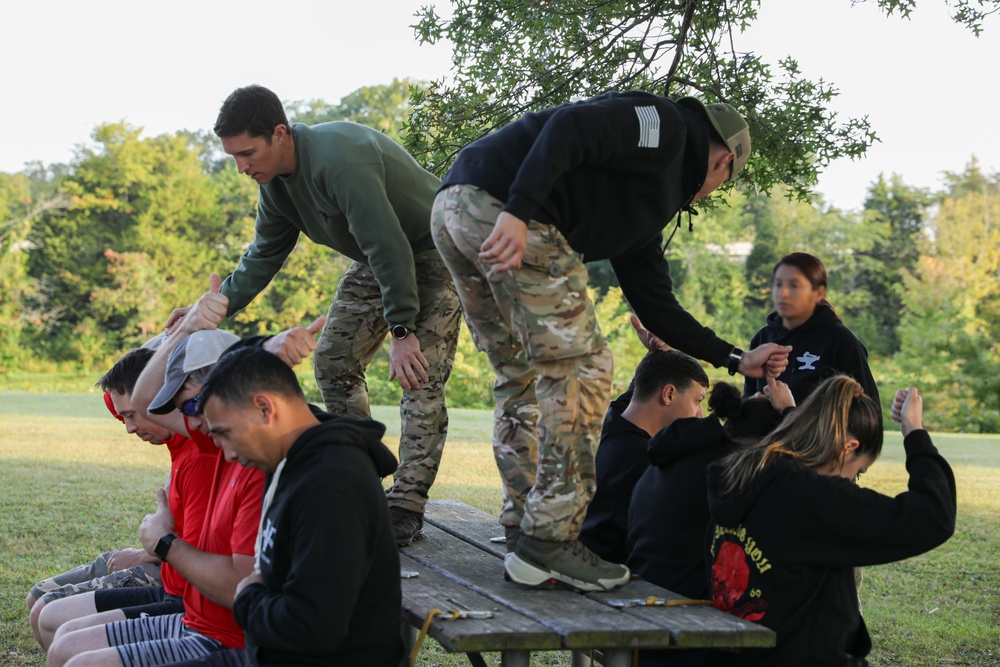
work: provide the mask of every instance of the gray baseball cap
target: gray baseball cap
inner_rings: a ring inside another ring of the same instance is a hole
[[[198,331],[190,335],[182,341],[171,351],[166,368],[164,384],[148,408],[148,412],[154,414],[166,414],[175,409],[173,399],[181,389],[189,376],[193,371],[215,364],[224,351],[240,339],[230,332],[218,329]]]
[[[684,97],[677,100],[677,104],[687,108],[704,114],[728,148],[735,155],[732,165],[730,180],[735,179],[750,157],[751,141],[748,124],[736,109],[727,103],[717,103],[706,105],[696,97]]]

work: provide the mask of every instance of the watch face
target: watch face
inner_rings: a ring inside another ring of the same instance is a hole
[[[400,339],[406,338],[410,331],[403,325],[393,325],[391,328],[391,333],[395,338]]]
[[[154,549],[154,553],[161,560],[165,561],[171,545],[176,536],[175,534],[169,534],[160,538]]]

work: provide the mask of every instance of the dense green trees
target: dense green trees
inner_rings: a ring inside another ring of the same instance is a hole
[[[777,258],[795,249],[820,255],[831,274],[830,298],[843,318],[871,349],[876,379],[887,389],[916,383],[926,391],[930,426],[937,429],[1000,430],[1000,231],[1000,175],[983,173],[974,160],[960,173],[950,174],[943,192],[927,192],[907,186],[898,175],[873,182],[862,212],[844,213],[815,198],[798,200],[795,190],[778,190],[771,199],[734,190],[719,196],[714,206],[681,225],[667,250],[680,300],[701,320],[733,342],[748,342],[769,311],[771,270]],[[0,373],[61,367],[90,371],[103,368],[117,355],[158,331],[172,308],[190,304],[206,289],[209,272],[228,274],[251,238],[257,186],[236,171],[211,134],[186,132],[149,138],[125,123],[101,125],[69,165],[33,166],[19,174],[0,174]],[[307,322],[324,313],[347,260],[316,244],[301,242],[274,283],[228,326],[242,334],[267,332]],[[295,119],[359,118],[377,125],[388,118],[392,129],[409,114],[402,81],[365,88],[334,105],[318,101],[289,103]],[[628,308],[609,271],[594,267],[592,283],[602,328],[616,357],[616,383],[623,388],[643,351],[628,324]],[[492,372],[464,329],[448,393],[453,405],[489,407]],[[398,387],[388,383],[384,356],[377,357],[368,378],[375,402],[390,403],[398,396]]]
[[[1000,175],[984,175],[973,160],[961,174],[949,174],[947,190],[939,196],[937,214],[929,219],[925,234],[917,240],[920,253],[911,270],[904,270],[900,295],[904,308],[900,311],[899,334],[901,345],[896,357],[902,376],[916,379],[933,388],[941,421],[961,430],[993,432],[1000,430],[1000,263]]]

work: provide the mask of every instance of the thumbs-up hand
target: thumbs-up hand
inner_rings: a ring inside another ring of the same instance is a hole
[[[157,507],[157,513],[165,512],[170,513],[169,501],[166,490],[165,488],[158,488],[155,494],[155,499]]]
[[[894,398],[891,410],[891,418],[901,423],[901,430],[904,437],[914,430],[922,430],[922,399],[916,386],[898,390]]]
[[[764,391],[764,395],[768,398],[772,406],[777,412],[782,413],[785,409],[795,406],[795,401],[790,389],[786,383],[776,380],[773,376],[766,376],[767,384]]]
[[[210,277],[209,291],[204,294],[191,308],[175,310],[171,318],[181,310],[185,310],[182,314],[178,329],[188,334],[198,331],[216,329],[226,316],[228,309],[228,297],[221,294],[221,280],[219,276],[213,273]],[[168,318],[168,325],[172,322]]]
[[[161,488],[156,491],[156,513],[146,515],[140,525],[139,532],[140,540],[147,553],[155,555],[154,549],[160,538],[174,531],[174,518],[171,511],[167,494],[165,490]]]
[[[277,355],[287,364],[292,367],[300,363],[316,349],[317,343],[317,336],[322,330],[326,321],[326,316],[320,316],[307,327],[298,326],[285,330],[265,341],[261,347],[267,351]]]

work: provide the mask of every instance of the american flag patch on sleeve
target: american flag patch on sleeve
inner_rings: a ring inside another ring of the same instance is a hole
[[[640,106],[635,108],[639,123],[639,137],[638,146],[641,148],[655,148],[659,147],[660,118],[657,110],[655,106]]]

